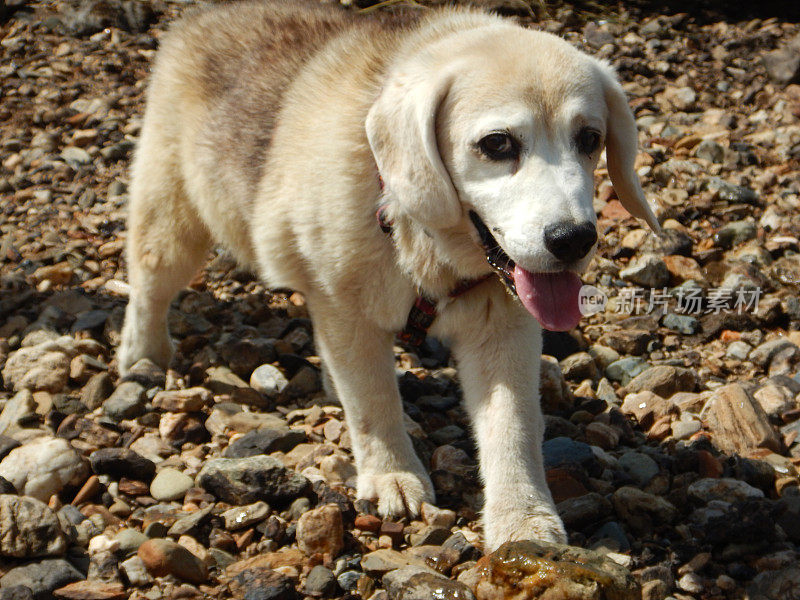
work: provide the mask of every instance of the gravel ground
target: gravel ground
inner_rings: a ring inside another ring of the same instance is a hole
[[[592,18],[566,7],[530,15],[522,2],[491,2],[617,65],[640,127],[639,172],[667,233],[660,242],[622,211],[602,169],[597,172],[600,250],[585,278],[608,303],[571,333],[547,336],[542,387],[548,425],[544,451],[549,483],[573,544],[594,552],[520,544],[483,558],[478,518],[482,500],[466,417],[459,405],[458,368],[435,341],[416,355],[397,347],[397,367],[410,435],[432,472],[439,507],[426,506],[420,520],[382,521],[368,501],[354,501],[354,469],[341,408],[325,396],[304,300],[289,291],[269,291],[220,252],[175,303],[170,319],[179,354],[167,373],[143,361],[122,381],[113,362],[125,303],[124,226],[129,157],[138,133],[148,66],[165,26],[192,2],[34,2],[22,7],[6,0],[0,39],[0,370],[0,598],[203,598],[282,599],[305,598],[603,598],[598,581],[622,598],[644,599],[800,599],[800,479],[800,212],[800,25],[774,18],[745,20],[615,11]]]

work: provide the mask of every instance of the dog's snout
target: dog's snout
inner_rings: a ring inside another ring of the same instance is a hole
[[[564,262],[573,262],[585,257],[591,250],[597,240],[596,228],[592,223],[586,222],[578,224],[571,222],[563,222],[546,226],[544,233],[545,246],[555,257]]]

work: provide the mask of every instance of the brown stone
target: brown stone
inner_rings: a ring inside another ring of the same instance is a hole
[[[714,445],[722,451],[731,454],[745,454],[759,448],[767,448],[776,452],[780,452],[781,444],[775,431],[770,424],[766,415],[761,407],[739,383],[732,383],[717,389],[708,401],[706,417]]]
[[[653,392],[649,391],[641,391],[637,393],[630,393],[626,395],[621,408],[623,413],[634,416],[643,428],[650,428],[654,422],[668,415],[678,412],[676,407],[672,402]]]
[[[53,592],[56,598],[63,598],[69,600],[124,600],[128,598],[128,594],[123,586],[117,583],[105,583],[101,581],[79,581],[67,585]]]
[[[546,471],[546,481],[553,497],[554,502],[557,503],[570,498],[581,496],[589,492],[586,488],[568,469],[558,468],[554,468]]]
[[[652,335],[649,331],[641,329],[620,329],[615,331],[610,331],[606,333],[599,338],[599,343],[612,348],[621,354],[637,355],[641,355],[646,351],[648,343],[652,340]]]
[[[404,524],[388,521],[382,523],[379,531],[381,536],[386,535],[392,539],[393,544],[398,545],[403,543],[404,539]]]
[[[171,540],[161,538],[147,540],[139,548],[137,553],[151,575],[157,577],[172,575],[180,579],[196,584],[205,583],[208,574],[206,565],[197,557],[184,547]]]
[[[300,549],[308,555],[319,554],[327,555],[332,558],[338,555],[343,548],[343,538],[344,530],[341,510],[338,505],[329,504],[306,512],[299,518],[296,531],[297,542]]]
[[[649,368],[632,379],[625,387],[626,393],[634,393],[644,391],[649,391],[668,399],[677,392],[693,392],[697,383],[696,374],[691,369],[676,367],[668,365],[657,365]]]
[[[372,515],[358,515],[355,519],[354,524],[357,529],[368,532],[376,533],[380,530],[382,523],[381,519]]]

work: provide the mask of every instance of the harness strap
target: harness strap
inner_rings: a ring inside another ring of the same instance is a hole
[[[415,348],[419,348],[425,341],[427,334],[437,315],[437,300],[429,296],[420,290],[410,310],[405,326],[397,335],[400,341]],[[478,278],[461,280],[448,294],[451,299],[457,298],[491,277],[491,273]],[[381,205],[376,212],[376,219],[381,230],[387,235],[391,235],[393,228],[393,223],[386,215],[386,205]],[[383,181],[379,178],[383,190]]]

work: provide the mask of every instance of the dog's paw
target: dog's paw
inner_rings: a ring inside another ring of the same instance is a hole
[[[513,512],[502,514],[492,514],[492,511],[486,510],[484,519],[485,544],[487,551],[494,551],[505,542],[529,539],[545,542],[567,544],[568,538],[562,521],[559,516],[544,507],[535,511]]]
[[[383,516],[392,518],[406,516],[414,517],[420,513],[422,502],[435,503],[435,498],[432,484],[427,474],[419,474],[412,472],[389,472],[391,473],[360,474],[358,480],[358,497],[362,499],[377,500],[378,512]]]

